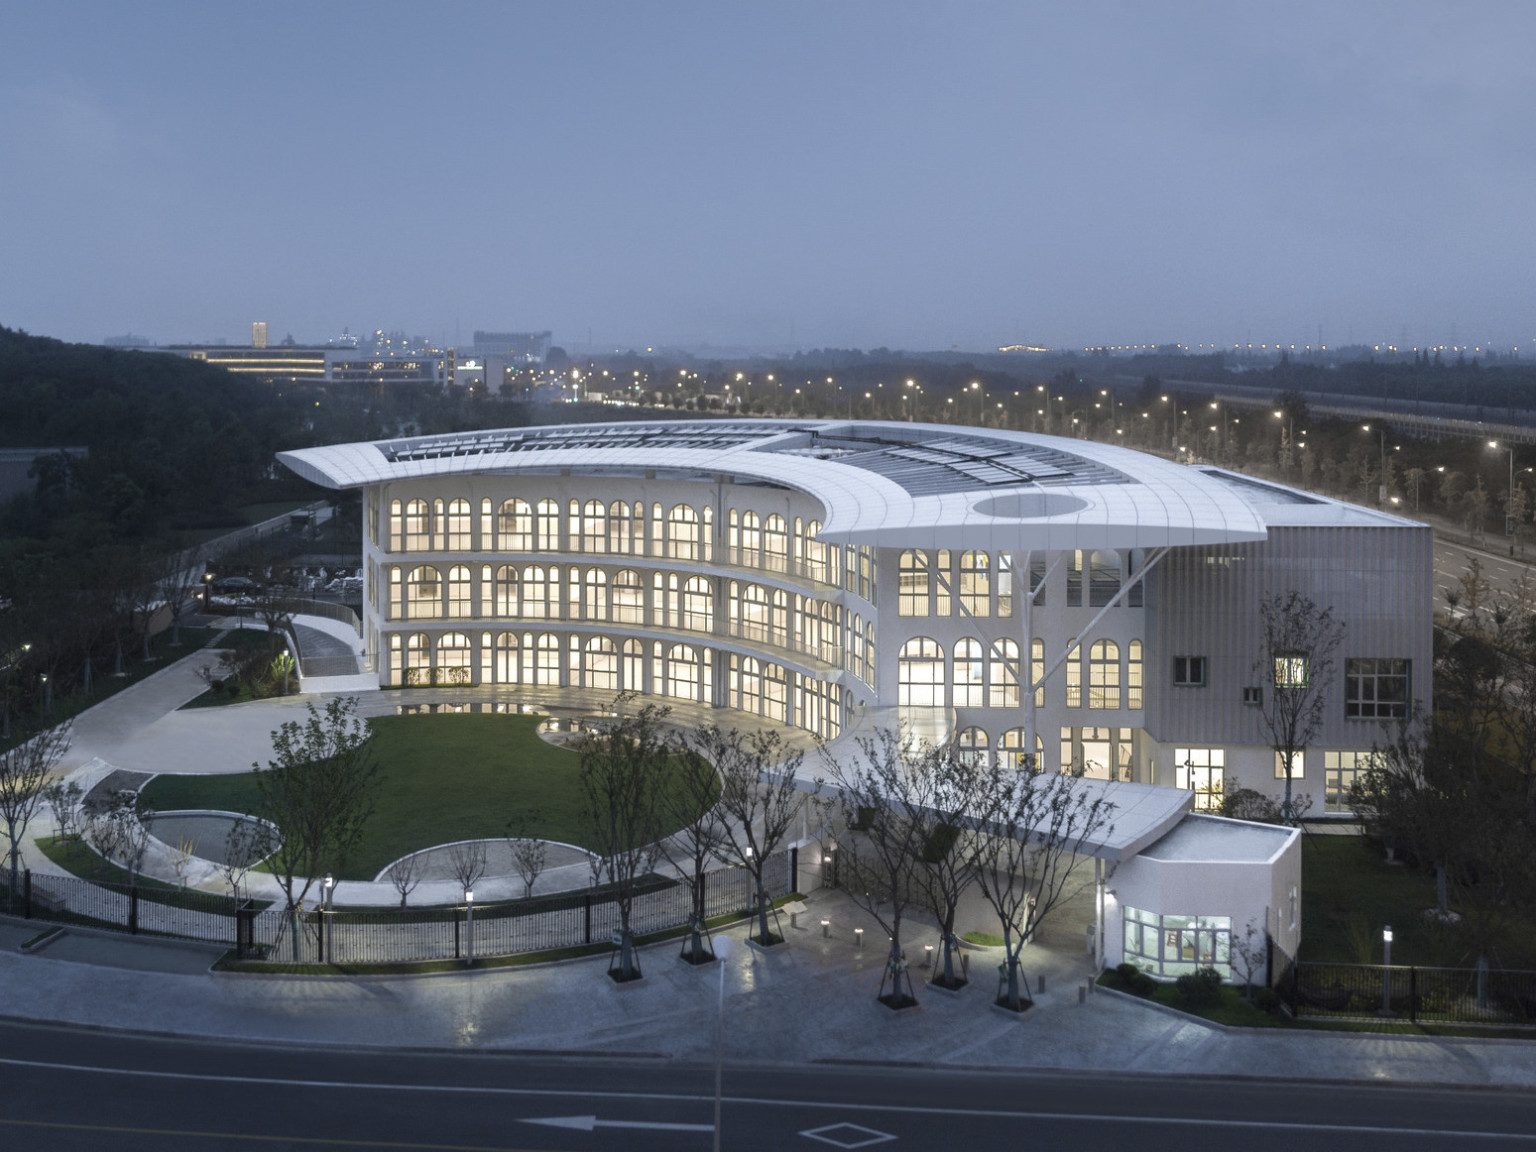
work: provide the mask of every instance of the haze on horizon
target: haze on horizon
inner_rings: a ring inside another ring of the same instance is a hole
[[[1280,342],[1536,345],[1532,295],[1536,7],[1525,2],[1225,3],[896,4],[540,4],[121,5],[67,1],[0,11],[8,64],[0,78],[0,324],[83,342],[131,331],[159,340],[247,339],[252,319],[305,341],[376,326],[465,341],[473,329],[552,329],[568,345],[731,345],[994,349],[999,343]]]

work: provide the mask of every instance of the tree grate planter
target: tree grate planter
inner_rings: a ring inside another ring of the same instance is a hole
[[[920,1002],[914,997],[904,994],[888,994],[878,997],[879,1002],[894,1013],[902,1013],[920,1008]]]

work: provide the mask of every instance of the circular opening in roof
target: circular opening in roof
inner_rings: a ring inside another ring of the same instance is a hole
[[[1031,520],[1051,518],[1078,512],[1088,507],[1088,502],[1081,498],[1063,493],[1039,492],[1024,492],[993,497],[978,501],[971,508],[979,514],[998,519]]]

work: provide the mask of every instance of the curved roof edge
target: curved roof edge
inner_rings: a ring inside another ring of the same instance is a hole
[[[280,452],[277,459],[297,474],[331,489],[473,474],[499,475],[654,471],[659,474],[730,475],[797,489],[818,500],[827,512],[820,536],[832,542],[938,548],[1034,549],[1171,547],[1262,540],[1268,533],[1265,506],[1222,478],[1124,447],[1013,431],[877,421],[723,419],[662,424],[651,422],[547,426],[347,444]]]

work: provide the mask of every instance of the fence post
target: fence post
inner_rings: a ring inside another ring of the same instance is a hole
[[[129,911],[128,926],[130,934],[137,934],[138,930],[139,896],[139,890],[137,885],[131,885],[129,891]]]
[[[29,919],[33,916],[32,893],[32,874],[29,868],[24,871],[24,914],[25,918]]]
[[[798,846],[792,846],[789,851],[789,860],[788,891],[792,893],[799,893],[798,878]]]
[[[461,933],[461,921],[455,910],[453,914],[454,932],[454,956],[455,960],[461,959],[461,945],[460,941]]]
[[[1265,967],[1265,987],[1272,987],[1274,982],[1273,968],[1274,960],[1274,939],[1266,930],[1265,937],[1266,944]]]
[[[589,944],[592,942],[592,933],[591,929],[592,913],[592,898],[590,893],[584,894],[584,943]]]
[[[1417,1023],[1417,966],[1410,966],[1409,973],[1409,1015],[1411,1023]]]

